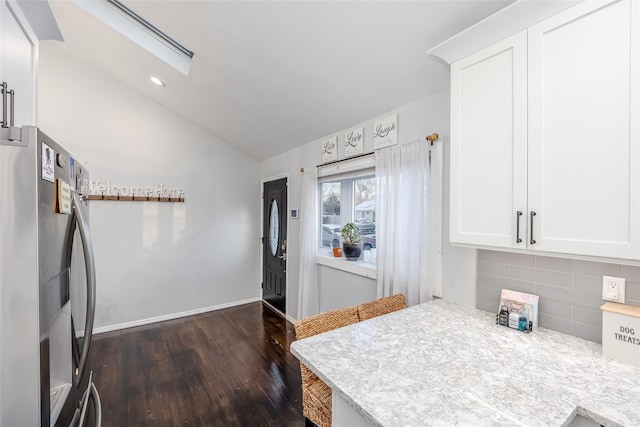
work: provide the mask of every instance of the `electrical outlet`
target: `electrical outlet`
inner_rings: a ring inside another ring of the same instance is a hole
[[[603,276],[603,289],[602,298],[605,300],[621,303],[625,303],[625,278],[621,278],[609,276]]]

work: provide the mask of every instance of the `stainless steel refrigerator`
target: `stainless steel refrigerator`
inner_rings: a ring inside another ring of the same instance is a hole
[[[86,197],[89,175],[74,157],[36,127],[0,127],[0,402],[0,427],[42,426],[99,426],[101,422],[101,407],[98,392],[93,382],[89,360],[95,312],[96,280]]]

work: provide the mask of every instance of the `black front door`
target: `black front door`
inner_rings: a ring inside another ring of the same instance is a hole
[[[287,224],[287,178],[264,183],[263,191],[263,268],[262,299],[284,314],[286,310],[286,278]]]

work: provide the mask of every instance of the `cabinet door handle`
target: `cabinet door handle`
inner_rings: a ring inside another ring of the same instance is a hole
[[[535,211],[531,211],[530,214],[530,231],[531,235],[530,242],[531,245],[536,244],[536,240],[533,239],[533,229],[534,217],[536,216],[536,212]]]
[[[14,126],[14,115],[15,117],[14,110],[14,101],[15,103],[14,97],[15,93],[13,89],[8,91],[8,92],[10,96],[10,111],[9,126],[12,127]]]
[[[517,244],[522,242],[522,240],[520,237],[520,216],[524,215],[523,214],[521,211],[517,211],[516,218],[516,242]]]
[[[6,82],[2,82],[0,85],[0,90],[2,94],[2,116],[1,127],[3,128],[7,128],[8,126],[7,113],[8,115],[7,108],[7,97],[8,93],[7,84]]]

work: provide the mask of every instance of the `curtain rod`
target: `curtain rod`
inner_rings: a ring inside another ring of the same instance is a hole
[[[368,152],[370,153],[366,153],[349,157],[347,158],[333,161],[317,165],[316,164],[316,168],[317,168],[347,161],[368,156],[374,155],[376,153],[374,152]],[[301,169],[300,167],[300,172],[302,173],[306,170],[303,166]]]
[[[438,133],[434,133],[426,137],[426,140],[429,141],[432,147],[434,142],[439,140],[439,135]]]
[[[352,160],[358,158],[374,155],[375,152],[368,152],[370,153],[366,153],[349,157],[347,158],[333,161],[317,165],[316,164],[316,168],[330,165],[340,163],[346,161]]]
[[[325,163],[324,164],[316,165],[316,168],[333,164],[340,163],[345,161],[367,156],[375,154],[374,152],[367,153],[358,155],[343,159]],[[434,142],[439,140],[439,133],[433,133],[425,138],[430,144],[432,147]],[[300,167],[300,172],[303,173],[305,169]]]

